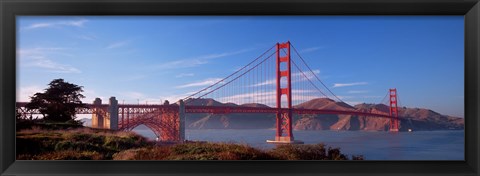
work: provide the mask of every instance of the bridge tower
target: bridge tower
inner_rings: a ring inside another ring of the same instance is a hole
[[[102,109],[99,107],[102,105],[102,101],[100,98],[96,98],[93,103],[93,105],[96,107],[93,109],[92,118],[92,128],[105,128],[105,122],[106,114],[104,113],[102,113]]]
[[[290,42],[289,41],[285,43],[277,43],[276,46],[276,106],[277,110],[276,117],[276,135],[274,141],[268,140],[266,142],[273,143],[302,143],[304,142],[294,140],[294,137],[292,131],[292,105],[291,72]],[[287,104],[288,109],[282,108],[282,96],[286,96]],[[285,77],[286,79],[281,80]],[[285,83],[281,81],[286,81]],[[287,50],[285,51],[281,49]]]
[[[398,112],[397,96],[397,92],[396,88],[392,88],[394,89],[389,89],[389,94],[390,100],[389,98],[390,106],[390,116],[392,117],[390,120],[390,131],[394,132],[398,132],[399,130]]]
[[[118,102],[115,97],[111,97],[109,100],[109,105],[107,106],[102,105],[102,101],[100,98],[96,98],[93,103],[94,107],[93,106],[92,119],[92,128],[98,128],[107,129],[118,130],[118,108]]]

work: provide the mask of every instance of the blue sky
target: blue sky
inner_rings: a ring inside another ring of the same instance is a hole
[[[73,17],[24,17],[17,17],[17,65],[18,69],[17,86],[17,101],[29,101],[28,97],[46,88],[50,81],[57,78],[62,78],[69,82],[84,86],[85,102],[92,102],[95,97],[101,97],[105,102],[109,96],[116,96],[120,103],[158,103],[167,99],[174,102],[219,80],[245,65],[278,42],[291,41],[309,65],[329,88],[344,101],[353,105],[359,103],[380,103],[389,88],[397,88],[402,106],[428,108],[446,115],[464,117],[464,16],[354,16],[266,17],[95,17],[91,16]]]

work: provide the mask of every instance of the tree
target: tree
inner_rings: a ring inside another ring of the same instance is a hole
[[[39,111],[43,116],[45,121],[54,122],[66,122],[71,120],[75,120],[76,110],[78,108],[84,108],[85,104],[79,99],[86,97],[82,94],[81,94],[83,86],[80,86],[66,82],[62,79],[55,79],[49,83],[49,87],[42,93],[35,93],[31,98],[31,102],[25,106],[29,109],[39,109]]]

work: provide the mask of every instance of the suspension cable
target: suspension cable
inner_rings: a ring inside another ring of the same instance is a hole
[[[296,49],[292,44],[290,44],[294,50],[297,55],[307,67],[310,71],[315,77],[329,92],[337,99],[341,102],[346,103],[343,101],[339,98],[324,84],[317,76],[312,70],[306,63],[304,59],[300,55]]]
[[[249,72],[255,68],[259,65],[263,63],[267,60],[271,58],[272,58],[273,55],[277,53],[275,52],[273,53],[265,59],[251,68],[246,71],[238,76],[234,78],[228,82],[208,92],[194,99],[199,99],[219,89],[225,86],[241,77]]]
[[[291,61],[293,64],[303,75],[317,90],[325,96],[328,97],[325,93],[324,93],[310,80],[304,73],[297,65],[292,59]]]
[[[183,99],[184,101],[204,91],[220,83],[234,75],[244,69],[249,66],[253,63],[257,61],[257,60],[261,58],[275,47],[277,45],[275,45],[273,46],[258,57],[254,60],[246,65],[240,69],[236,71],[228,76],[217,82],[199,91]]]

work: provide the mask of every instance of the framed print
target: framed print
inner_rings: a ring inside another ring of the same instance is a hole
[[[196,1],[134,1],[85,2],[73,1],[2,1],[2,76],[1,161],[2,175],[87,174],[130,174],[134,175],[165,174],[181,175],[224,174],[251,174],[404,175],[478,175],[478,169],[478,22],[479,10],[478,1],[363,1],[306,1],[246,2]]]

